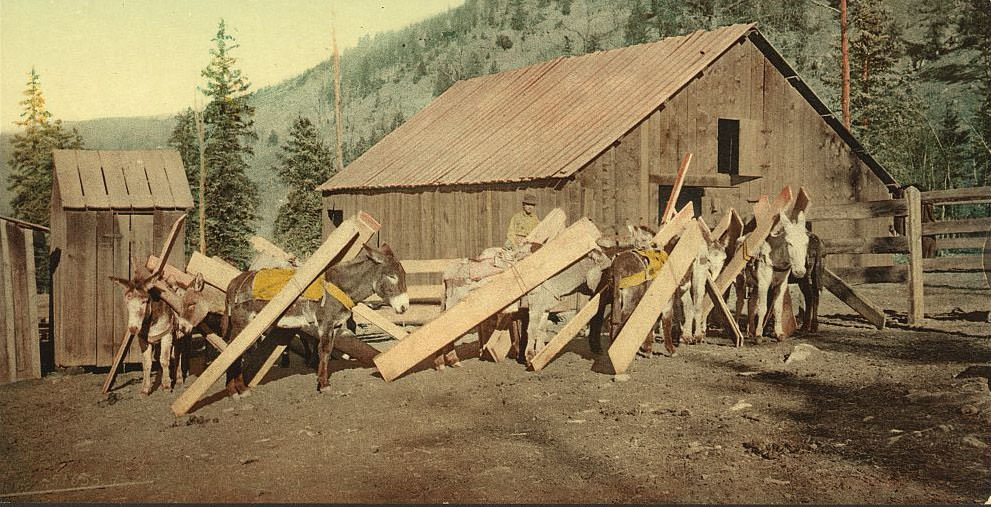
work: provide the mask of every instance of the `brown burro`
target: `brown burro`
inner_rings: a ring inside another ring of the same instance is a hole
[[[317,390],[322,393],[328,386],[328,365],[337,333],[342,332],[355,304],[375,294],[390,305],[396,313],[404,313],[409,307],[405,273],[398,259],[386,243],[379,250],[363,245],[362,251],[351,261],[330,267],[322,277],[323,290],[321,299],[313,300],[301,297],[295,301],[275,324],[276,329],[297,331],[304,339],[316,340],[319,360],[317,373],[318,381]],[[255,297],[254,280],[259,271],[247,271],[230,281],[227,292],[225,314],[222,319],[222,335],[229,344],[269,301]],[[243,361],[239,358],[227,369],[227,388],[232,397],[246,396],[249,392],[243,378]]]

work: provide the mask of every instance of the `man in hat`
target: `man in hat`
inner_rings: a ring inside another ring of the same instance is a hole
[[[524,195],[522,211],[518,212],[512,217],[508,226],[506,248],[515,248],[519,246],[524,238],[538,225],[539,219],[535,213],[536,201],[536,196],[528,192]]]

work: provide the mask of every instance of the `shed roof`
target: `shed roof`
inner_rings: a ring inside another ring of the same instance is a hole
[[[75,150],[55,150],[53,154],[55,165],[55,181],[58,186],[62,209],[189,209],[194,205],[182,161],[176,150],[137,151]]]
[[[751,24],[738,24],[706,32],[702,31],[649,43],[574,57],[563,57],[532,66],[457,82],[428,106],[318,188],[325,191],[520,182],[565,178],[574,174],[670,98],[744,36],[750,35],[756,44],[862,160],[888,185],[895,181],[860,145]]]

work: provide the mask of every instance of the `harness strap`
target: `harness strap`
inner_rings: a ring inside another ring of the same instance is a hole
[[[328,294],[344,306],[348,311],[352,310],[355,305],[355,303],[347,293],[346,293],[335,284],[325,279],[323,283],[325,289]]]

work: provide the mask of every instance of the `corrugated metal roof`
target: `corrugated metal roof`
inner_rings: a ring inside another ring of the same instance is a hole
[[[574,57],[560,58],[532,66],[458,82],[402,126],[393,131],[339,173],[318,188],[327,191],[518,182],[564,178],[571,176],[679,91],[741,38],[756,32],[754,24],[740,24],[639,45]],[[756,44],[774,61],[784,61],[769,44]],[[862,149],[856,153],[874,170],[887,175]],[[816,96],[802,95],[824,108]],[[845,141],[852,139],[848,132],[840,132]]]
[[[53,154],[55,165],[55,174],[63,209],[189,209],[194,205],[179,152],[172,150],[142,151],[55,150]]]

